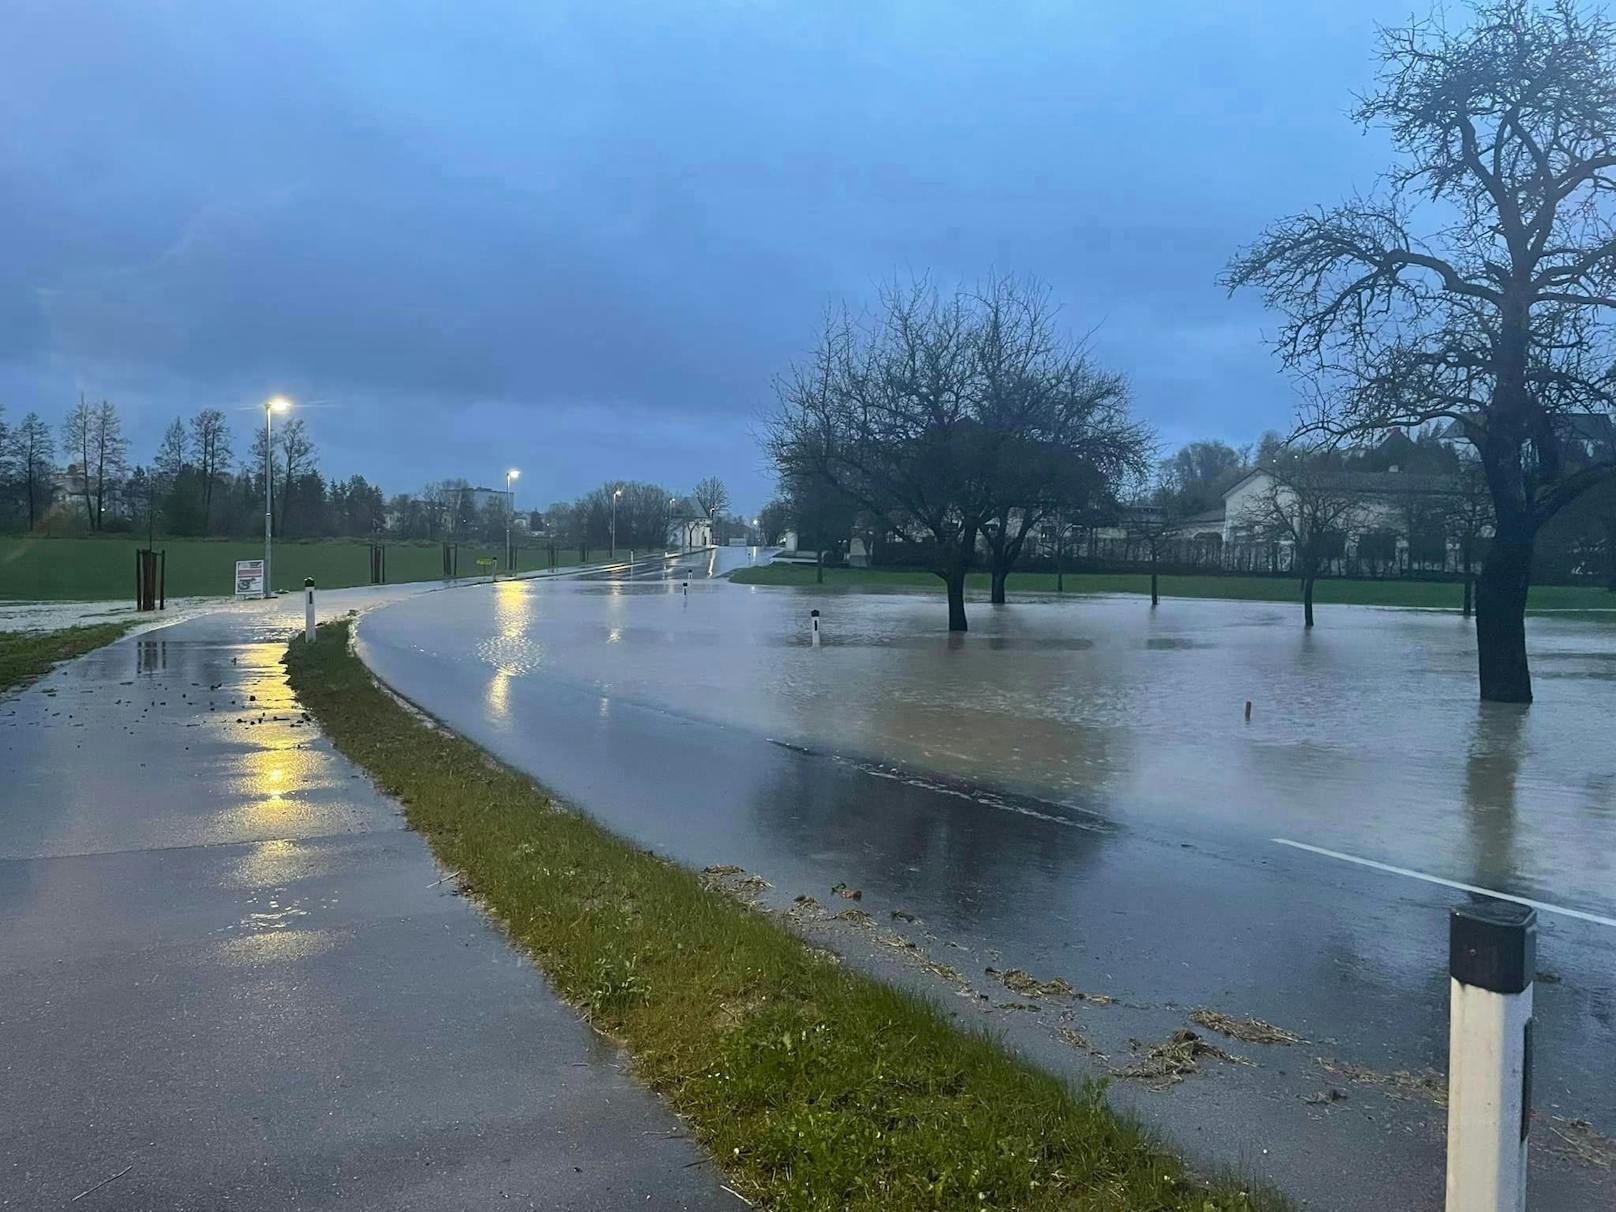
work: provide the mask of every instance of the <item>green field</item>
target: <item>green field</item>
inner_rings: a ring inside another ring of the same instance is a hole
[[[133,599],[135,551],[146,545],[143,541],[121,538],[0,538],[0,599],[51,601]],[[235,561],[262,557],[261,540],[158,539],[154,546],[166,552],[166,593],[170,598],[232,594]],[[272,574],[277,590],[298,588],[311,575],[320,587],[337,588],[369,583],[369,544],[351,540],[276,541]],[[443,570],[439,543],[386,543],[386,580],[400,582],[440,579]],[[478,576],[477,558],[502,558],[502,545],[460,544],[459,575]],[[540,548],[518,549],[517,571],[547,567],[547,553]],[[576,550],[557,553],[563,565],[581,562]],[[590,551],[591,558],[604,559],[604,551]]]
[[[1316,603],[1461,609],[1463,593],[1461,584],[1396,580],[1320,579],[1315,588]],[[1159,588],[1163,597],[1234,599],[1301,603],[1298,582],[1285,578],[1226,576],[1187,576],[1162,574]],[[930,573],[904,570],[826,568],[824,591],[928,590],[942,593],[942,581]],[[1540,611],[1616,611],[1616,593],[1591,587],[1539,586],[1532,588],[1528,608]],[[1149,574],[1067,574],[1064,591],[1073,594],[1121,593],[1149,595]],[[812,566],[772,564],[736,572],[732,580],[746,585],[815,586],[815,570]],[[1046,573],[1012,574],[1007,587],[1011,597],[1018,593],[1054,593],[1056,576]],[[972,574],[968,587],[985,592],[990,588],[988,575]]]

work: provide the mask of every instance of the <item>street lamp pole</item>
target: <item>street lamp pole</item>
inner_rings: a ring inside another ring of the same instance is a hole
[[[505,559],[508,574],[514,571],[512,536],[512,526],[514,510],[513,481],[519,477],[520,473],[518,469],[509,469],[506,474],[507,511],[506,510]]]
[[[272,417],[275,412],[282,412],[290,408],[290,401],[280,395],[265,402],[265,440],[264,463],[265,495],[263,580],[262,597],[267,599],[273,596],[272,577]]]
[[[616,528],[618,500],[622,493],[621,488],[614,490],[612,497],[611,525],[610,530],[610,559],[615,561]]]

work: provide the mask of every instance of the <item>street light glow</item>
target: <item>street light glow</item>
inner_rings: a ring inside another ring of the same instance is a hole
[[[283,396],[275,396],[266,402],[266,410],[273,412],[284,412],[288,410],[292,407],[292,402],[287,398]]]
[[[508,479],[517,479],[520,475],[520,471],[516,469],[510,469],[506,474]]]

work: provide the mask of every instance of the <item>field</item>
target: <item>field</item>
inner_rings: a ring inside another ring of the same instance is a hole
[[[1324,579],[1316,584],[1315,599],[1318,603],[1461,609],[1463,589],[1461,584],[1417,581]],[[1161,575],[1159,592],[1166,597],[1208,598],[1300,602],[1298,583],[1290,578]],[[843,591],[898,589],[942,590],[942,582],[931,573],[907,570],[826,568],[824,590]],[[1616,611],[1616,593],[1589,586],[1534,586],[1530,592],[1529,609],[1537,611]],[[1149,594],[1149,574],[1067,574],[1064,591],[1073,594],[1119,593]],[[743,584],[810,586],[816,584],[813,566],[774,564],[737,572],[732,579]],[[1012,574],[1007,587],[1009,593],[1055,593],[1056,577],[1051,573]],[[968,583],[971,589],[986,592],[990,582],[985,574],[973,574]]]
[[[0,538],[0,599],[45,601],[133,599],[135,551],[146,545],[142,540],[119,538]],[[166,594],[170,598],[232,594],[235,561],[262,557],[261,540],[158,539],[154,547],[166,551]],[[272,575],[277,589],[295,589],[310,575],[320,587],[338,588],[369,583],[369,544],[351,540],[276,541]],[[386,543],[386,580],[400,582],[439,579],[442,573],[441,550],[438,543]],[[459,575],[476,576],[478,557],[501,558],[501,545],[460,544]],[[536,548],[517,551],[517,570],[533,570],[547,565],[547,552]],[[562,564],[579,563],[579,551],[558,552]],[[591,552],[591,557],[602,558],[605,552]]]

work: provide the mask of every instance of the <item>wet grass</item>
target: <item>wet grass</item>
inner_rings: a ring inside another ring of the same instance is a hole
[[[427,838],[439,860],[535,960],[558,992],[631,1054],[637,1075],[681,1113],[735,1190],[761,1206],[779,1209],[1066,1209],[1087,1212],[1225,1212],[1286,1207],[1281,1200],[1194,1179],[1173,1156],[1107,1107],[1099,1086],[1077,1087],[1027,1065],[986,1037],[961,1031],[927,1001],[853,972],[763,915],[703,886],[695,874],[645,852],[556,803],[524,776],[498,764],[479,748],[422,720],[381,690],[349,648],[349,623],[323,625],[313,646],[296,639],[286,656],[291,687],[336,745],[404,805],[410,824]]]
[[[77,657],[119,639],[135,623],[116,622],[45,631],[0,632],[0,693],[24,685],[44,675],[57,663]]]
[[[1391,579],[1379,580],[1324,579],[1317,582],[1315,600],[1319,603],[1433,608],[1461,610],[1463,598],[1462,584]],[[1163,597],[1286,602],[1300,604],[1299,584],[1289,578],[1207,575],[1161,575],[1159,588]],[[928,572],[910,570],[826,568],[823,591],[929,590],[942,593],[942,581]],[[1533,586],[1528,609],[1542,611],[1616,611],[1616,594],[1601,588],[1574,586]],[[1066,573],[1064,581],[1066,594],[1150,594],[1149,574]],[[817,586],[813,566],[771,564],[741,570],[731,577],[736,583],[778,586]],[[1008,580],[1008,593],[1055,593],[1057,580],[1053,573],[1016,573]],[[967,586],[985,593],[990,587],[986,573],[972,574]]]

